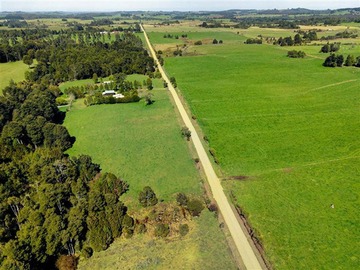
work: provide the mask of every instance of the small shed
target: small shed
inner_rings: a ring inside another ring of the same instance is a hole
[[[112,96],[116,95],[116,94],[115,90],[107,90],[101,93],[103,94],[101,95],[106,96]]]

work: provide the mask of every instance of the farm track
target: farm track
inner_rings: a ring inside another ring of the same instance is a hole
[[[151,55],[154,59],[157,66],[163,78],[168,85],[168,88],[178,109],[184,123],[188,127],[191,132],[191,138],[206,175],[210,187],[214,198],[229,230],[236,247],[239,253],[245,269],[266,269],[263,262],[257,257],[248,239],[247,232],[242,229],[232,208],[226,197],[222,187],[220,181],[213,168],[209,158],[191,121],[175,90],[163,69],[159,63],[154,50],[142,25],[141,26],[145,39],[148,45]]]

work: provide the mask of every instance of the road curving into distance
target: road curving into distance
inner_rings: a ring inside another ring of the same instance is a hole
[[[160,65],[154,50],[142,25],[140,25],[143,32],[151,54],[162,76],[168,85],[168,88],[173,98],[185,125],[188,127],[191,132],[191,138],[203,167],[205,173],[214,198],[233,239],[245,268],[249,270],[256,269],[263,269],[262,265],[259,261],[246,236],[246,232],[243,231],[238,221],[224,192],[219,179],[216,174],[213,168],[209,158],[189,117],[175,90],[161,65]]]

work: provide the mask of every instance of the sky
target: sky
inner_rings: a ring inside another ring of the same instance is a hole
[[[360,7],[360,0],[274,0],[186,0],[0,0],[0,11],[89,11],[133,11],[137,10],[146,11],[207,11],[211,10],[215,11],[233,9],[278,9],[297,8],[299,7],[311,9],[333,9],[349,7]]]

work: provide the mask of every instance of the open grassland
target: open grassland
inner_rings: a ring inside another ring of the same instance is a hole
[[[0,66],[0,94],[1,94],[4,88],[9,84],[10,80],[14,80],[12,81],[17,82],[24,80],[25,78],[25,73],[28,69],[29,71],[29,66],[25,64],[21,61],[15,61],[17,62],[1,63]]]
[[[130,190],[126,197],[134,206],[138,205],[136,198],[144,186],[148,185],[152,187],[160,199],[173,200],[177,192],[201,194],[201,183],[192,158],[189,153],[185,140],[180,135],[180,125],[174,117],[174,110],[165,89],[153,90],[155,104],[146,107],[143,100],[138,103],[93,106],[77,110],[72,110],[67,114],[65,125],[71,134],[77,138],[73,148],[68,153],[72,155],[87,154],[92,156],[95,162],[100,163],[103,170],[115,173],[129,183]]]
[[[172,57],[165,60],[167,73],[176,77],[179,86],[199,124],[215,150],[223,177],[240,176],[248,177],[246,181],[241,182],[230,180],[224,181],[224,187],[233,194],[248,215],[249,219],[263,242],[268,257],[276,269],[355,269],[359,266],[360,237],[358,209],[360,205],[359,193],[360,129],[360,68],[329,68],[321,67],[326,55],[319,53],[320,46],[301,46],[309,56],[303,59],[290,59],[286,57],[286,50],[301,49],[297,47],[280,48],[272,45],[247,45],[242,43],[250,30],[250,37],[264,34],[275,36],[278,32],[269,33],[270,29],[261,30],[255,35],[253,28],[231,39],[224,38],[224,44],[193,46],[188,50],[198,53],[191,57]],[[357,38],[357,44],[342,46],[338,53],[360,55],[359,42]],[[161,33],[149,33],[150,38]]]
[[[117,239],[106,251],[97,253],[91,259],[80,261],[79,270],[94,269],[110,270],[117,269],[199,269],[237,269],[229,255],[229,251],[223,236],[212,213],[204,211],[200,217],[194,222],[189,234],[182,238],[178,239],[152,239],[146,236],[141,235],[137,235],[130,239]]]

